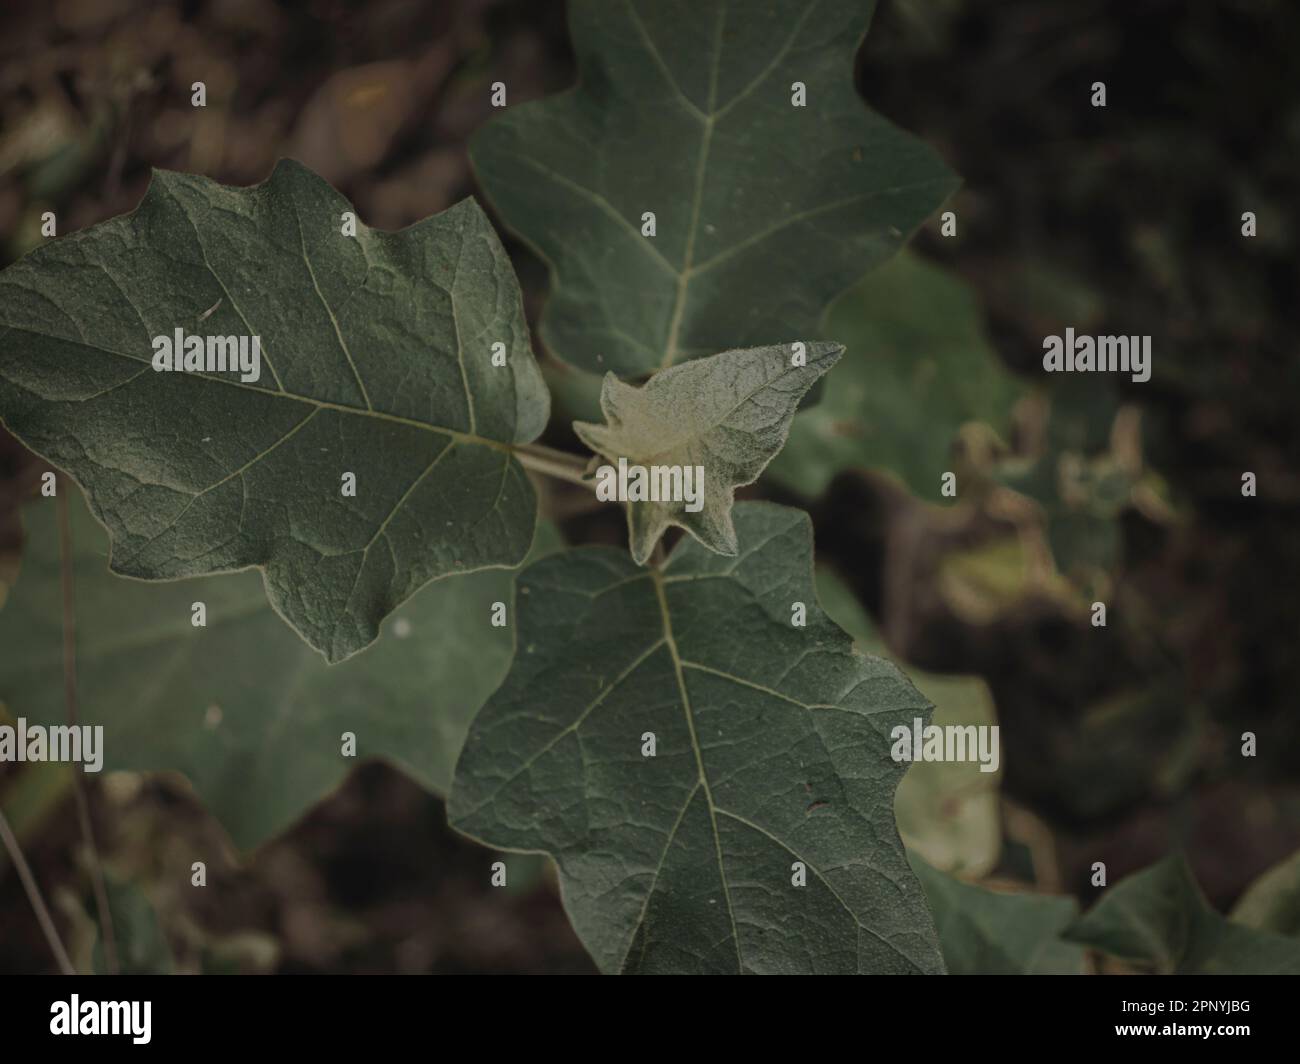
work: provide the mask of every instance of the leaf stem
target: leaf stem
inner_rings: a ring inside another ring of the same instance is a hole
[[[512,452],[522,465],[537,472],[593,490],[593,482],[585,477],[587,461],[578,455],[537,444],[518,444],[511,448]]]
[[[0,838],[13,863],[26,894],[61,973],[65,975],[76,974],[41,894],[40,889],[25,859],[18,842],[4,813],[0,809]]]
[[[68,503],[65,491],[59,491],[56,497],[58,521],[62,594],[62,625],[64,692],[68,723],[74,729],[78,727],[77,693],[75,651],[76,626],[72,558],[72,541]],[[118,974],[119,969],[114,928],[103,872],[96,843],[83,773],[78,766],[73,766],[73,788],[82,837],[88,852],[91,880],[99,919],[105,969],[110,974]]]

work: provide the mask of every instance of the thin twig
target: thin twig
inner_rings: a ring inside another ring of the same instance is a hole
[[[38,885],[27,863],[16,838],[4,813],[0,809],[0,839],[9,855],[53,955],[62,974],[73,975],[75,971],[43,899]]]
[[[67,495],[61,491],[56,495],[59,529],[62,596],[63,668],[65,701],[69,726],[78,728],[75,646],[76,631],[72,555],[72,542]],[[82,772],[79,766],[72,766],[73,788],[83,839],[88,852],[92,885],[99,917],[105,969],[110,974],[117,974],[119,970],[114,927],[102,869],[94,834],[89,802]]]

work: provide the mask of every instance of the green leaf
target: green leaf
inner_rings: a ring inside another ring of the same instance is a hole
[[[865,108],[853,85],[853,64],[875,5],[861,0],[771,0],[758,6],[711,0],[573,0],[568,11],[580,82],[568,93],[510,108],[475,134],[470,152],[480,183],[506,223],[548,261],[553,289],[541,322],[541,336],[553,353],[585,369],[638,376],[713,352],[816,334],[827,303],[870,268],[886,260],[956,186],[956,180],[931,149]],[[805,84],[807,107],[791,106],[794,82]],[[656,236],[641,236],[645,212],[656,214]]]
[[[635,501],[627,506],[630,548],[637,564],[643,564],[668,526],[680,525],[713,551],[734,556],[737,546],[731,517],[735,488],[754,482],[784,442],[800,399],[839,358],[844,348],[830,343],[803,344],[803,364],[791,366],[793,347],[781,346],[729,351],[659,372],[640,388],[622,383],[614,373],[606,374],[600,399],[606,425],[574,422],[574,429],[584,443],[616,464],[626,458],[628,466],[670,466],[703,470],[701,508],[691,513],[683,500]]]
[[[726,559],[684,538],[663,569],[639,569],[624,552],[606,548],[574,549],[532,565],[518,577],[518,652],[506,681],[475,719],[457,767],[448,809],[452,826],[497,848],[550,853],[557,862],[565,906],[581,939],[605,972],[936,972],[942,968],[931,920],[893,823],[892,799],[904,767],[891,759],[890,728],[930,714],[927,703],[891,663],[853,653],[849,639],[817,608],[812,580],[812,534],[807,514],[769,504],[744,502],[734,511],[740,554]],[[792,626],[796,601],[807,607],[807,627]],[[806,868],[806,886],[794,886],[795,862]],[[643,756],[650,733],[656,756]]]
[[[1004,440],[1009,434],[1011,409],[1025,390],[990,346],[976,297],[969,287],[950,272],[905,252],[890,264],[871,274],[831,307],[824,332],[846,345],[847,352],[820,403],[796,417],[788,444],[769,469],[768,476],[807,497],[819,497],[839,471],[860,467],[882,470],[896,476],[916,497],[937,503],[952,502],[940,495],[942,473],[954,469],[952,451],[963,427],[976,422]]]
[[[386,757],[433,791],[444,794],[469,720],[504,677],[513,653],[513,630],[490,625],[492,603],[512,601],[512,573],[493,571],[448,578],[421,591],[385,621],[386,637],[365,652],[332,668],[277,619],[253,573],[155,584],[117,578],[106,569],[106,536],[79,499],[71,499],[81,723],[104,726],[104,770],[178,770],[241,847],[252,847],[280,832],[342,781],[359,759]],[[60,564],[54,501],[43,500],[25,509],[27,544],[12,598],[0,615],[0,698],[13,716],[44,725],[66,723],[62,689]],[[206,603],[207,627],[191,626],[191,603]],[[357,736],[357,759],[341,756],[343,731]],[[545,525],[539,543],[556,539]]]
[[[549,401],[528,340],[518,287],[507,257],[480,209],[469,199],[395,235],[357,225],[356,237],[341,234],[348,201],[301,165],[284,160],[265,184],[247,189],[223,187],[204,178],[159,171],[136,212],[42,246],[0,275],[0,420],[28,446],[77,478],[113,539],[113,571],[145,579],[168,579],[258,567],[275,610],[331,661],[339,661],[375,640],[383,617],[430,580],[479,568],[516,566],[528,552],[536,517],[535,493],[508,445],[536,438],[547,420]],[[261,337],[261,379],[246,383],[237,373],[154,372],[152,338],[180,330],[193,335]],[[507,366],[493,367],[491,346],[504,343]],[[356,497],[341,495],[345,472],[356,475]]]
[[[1163,974],[1300,974],[1300,941],[1233,923],[1209,907],[1183,857],[1178,854],[1119,882],[1104,895],[1096,906],[1067,929],[1064,937]]]
[[[947,969],[953,975],[995,975],[1018,974],[1060,975],[1083,974],[1084,948],[1060,939],[1060,934],[1077,916],[1078,908],[1074,899],[1029,893],[994,892],[959,880],[934,869],[913,854],[910,862],[925,891],[936,924]]]
[[[142,889],[133,883],[121,882],[106,876],[105,887],[118,955],[118,967],[121,974],[172,974],[175,964],[173,952],[160,924],[154,907]],[[101,929],[97,926],[92,956],[94,974],[107,973]],[[90,911],[97,915],[93,906]]]
[[[1238,900],[1230,915],[1233,920],[1250,927],[1300,937],[1300,850],[1267,871],[1252,883]]]
[[[967,875],[985,875],[998,863],[1002,832],[999,808],[1000,764],[997,772],[983,772],[978,761],[916,761],[909,766],[895,796],[896,820],[906,847],[943,871],[960,871]],[[935,706],[931,723],[937,726],[995,726],[998,722],[991,693],[984,681],[977,676],[932,674],[910,667],[907,674],[920,693]],[[818,598],[829,617],[853,637],[858,652],[892,658],[870,619],[849,587],[833,571],[818,565],[816,579]]]

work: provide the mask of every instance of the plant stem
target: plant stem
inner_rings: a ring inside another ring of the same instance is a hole
[[[36,882],[7,819],[0,809],[0,839],[9,855],[53,955],[62,974],[67,975],[76,974]]]
[[[75,645],[76,628],[72,560],[72,542],[67,495],[61,492],[56,497],[60,544],[64,690],[68,722],[72,729],[78,727]],[[102,867],[97,849],[83,773],[78,766],[73,766],[73,789],[82,836],[88,852],[91,879],[99,918],[105,968],[109,974],[118,974],[119,969],[114,929]]]
[[[520,444],[512,447],[512,453],[524,466],[537,472],[588,488],[593,490],[593,482],[585,478],[587,463],[581,456],[536,444]]]

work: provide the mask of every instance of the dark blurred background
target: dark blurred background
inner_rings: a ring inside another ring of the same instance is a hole
[[[1181,845],[1212,903],[1225,910],[1260,873],[1300,847],[1300,534],[1300,354],[1295,345],[1300,140],[1300,6],[1285,0],[883,0],[858,61],[857,82],[870,105],[937,149],[966,182],[953,201],[960,235],[943,240],[933,219],[915,246],[975,289],[996,351],[1013,372],[1041,381],[1041,339],[1071,323],[1082,332],[1153,335],[1155,373],[1150,383],[1106,382],[1093,397],[1045,395],[1049,415],[1021,410],[1008,448],[1032,467],[1035,454],[1129,470],[1111,499],[1082,515],[1038,492],[1056,568],[1088,600],[1103,587],[1113,620],[1095,630],[1072,596],[1000,559],[995,547],[1024,534],[1020,517],[987,505],[944,516],[873,472],[844,472],[812,506],[820,559],[837,570],[902,659],[929,672],[978,674],[989,684],[1003,730],[998,877],[1090,899],[1089,865],[1105,860],[1112,882]],[[55,0],[7,3],[0,15],[0,262],[7,264],[40,242],[40,212],[56,210],[62,235],[134,208],[155,165],[247,185],[264,179],[279,156],[296,157],[339,187],[370,226],[399,229],[476,191],[464,145],[490,114],[489,83],[505,81],[512,105],[569,87],[574,75],[561,0],[373,0],[358,2]],[[211,869],[208,891],[152,895],[178,967],[239,971],[587,971],[592,967],[568,926],[545,870],[504,896],[487,885],[487,853],[446,829],[441,803],[383,764],[367,764],[293,830],[246,860]],[[120,777],[92,784],[98,836],[114,867],[147,884],[173,850],[221,831],[183,791],[163,779]],[[23,845],[71,943],[94,938],[67,780],[39,786],[0,764],[0,801],[22,808]],[[48,970],[52,963],[11,867],[0,868],[0,971]],[[0,432],[0,583],[19,558],[18,505],[36,485],[37,461]],[[572,542],[622,542],[622,516],[557,490],[545,503]],[[545,294],[545,269],[508,236],[533,320]],[[1244,730],[1258,735],[1259,757],[1239,756]],[[1089,107],[1090,85],[1107,83],[1107,108]],[[190,84],[206,82],[207,108],[190,107]],[[1242,472],[1258,475],[1258,497],[1241,498]],[[1258,237],[1240,235],[1244,210],[1257,212]],[[573,445],[558,419],[547,442]],[[749,493],[793,501],[763,484]]]

